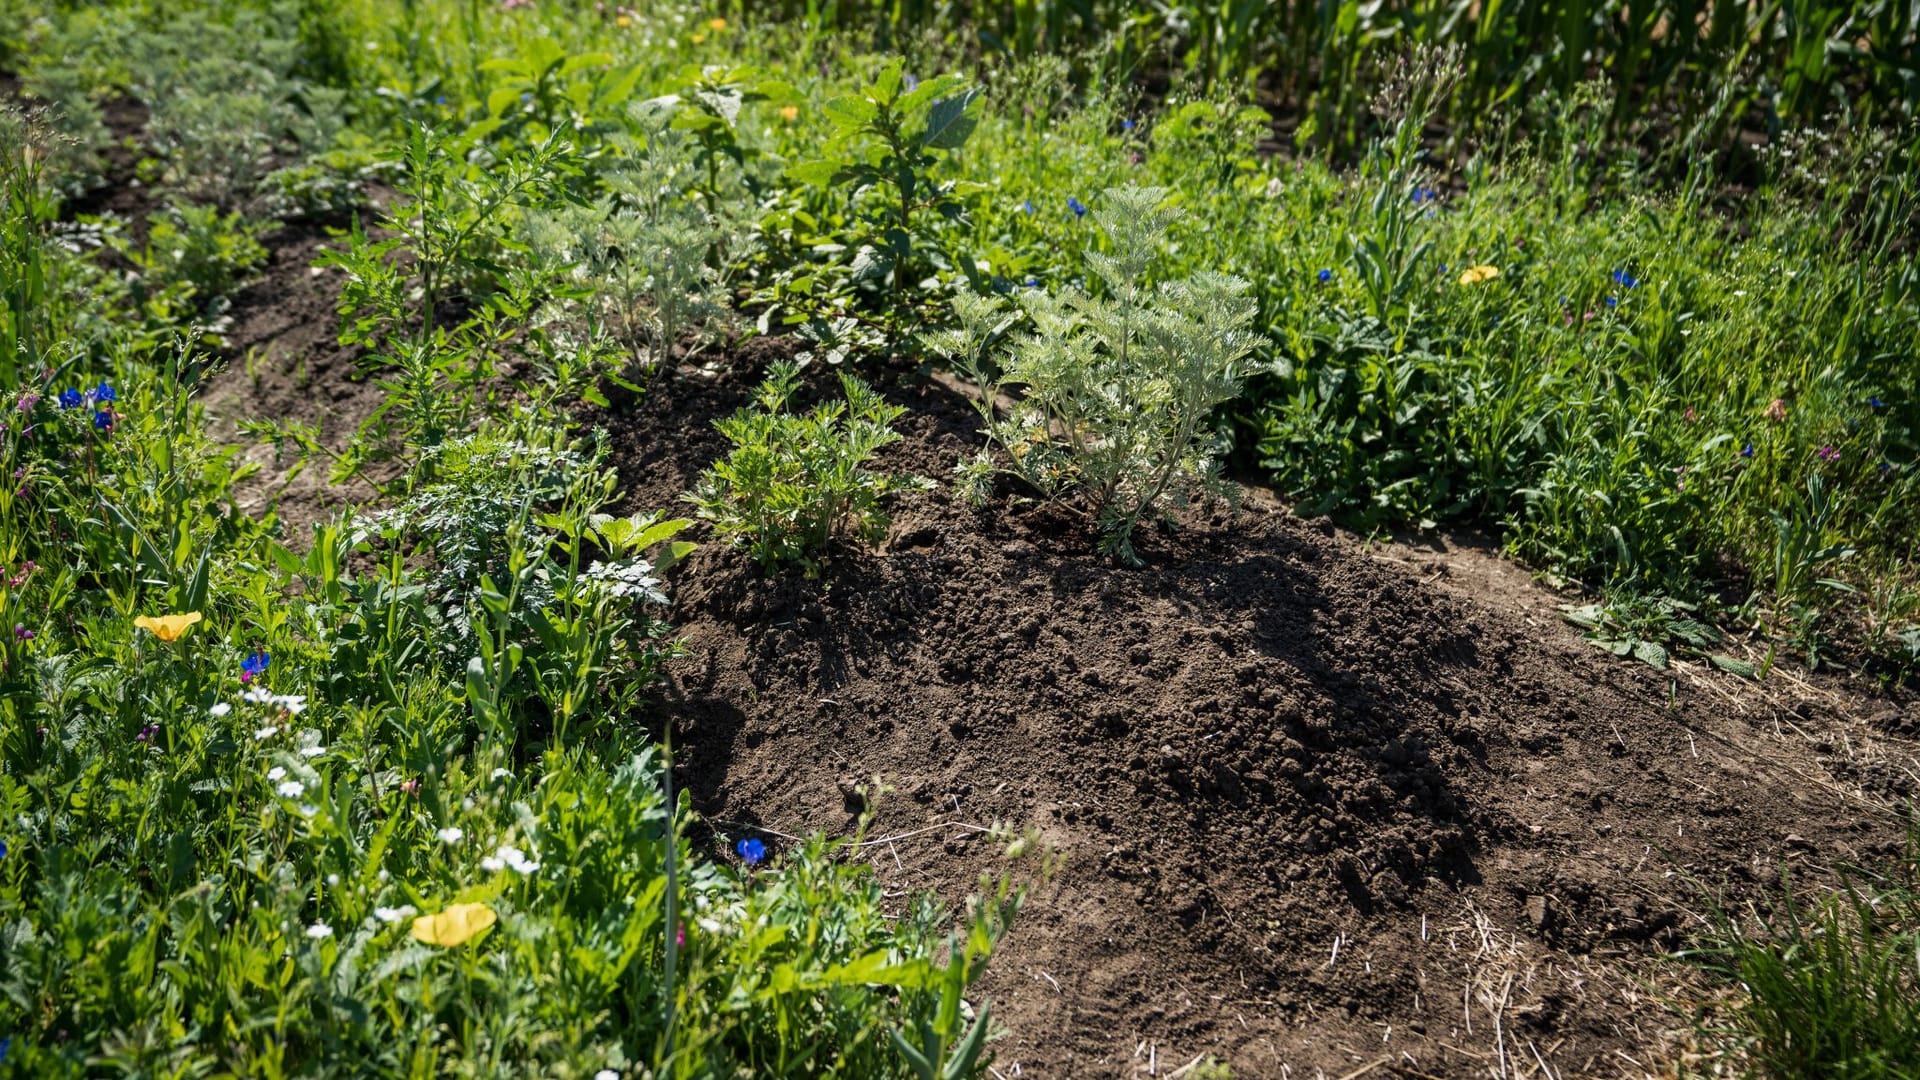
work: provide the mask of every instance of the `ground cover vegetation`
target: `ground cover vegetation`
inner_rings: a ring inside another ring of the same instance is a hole
[[[1068,508],[1120,567],[1232,473],[1364,531],[1483,526],[1514,556],[1587,594],[1568,614],[1610,650],[1659,667],[1686,653],[1757,678],[1779,657],[1906,679],[1920,659],[1920,410],[1914,4],[1766,6],[1110,4],[727,6],[210,0],[187,5],[23,5],[0,15],[4,440],[0,575],[0,973],[9,1066],[34,1074],[306,1075],[348,1058],[379,1074],[971,1076],[990,1054],[991,1009],[968,993],[1022,896],[1001,874],[964,906],[886,897],[839,840],[720,835],[695,820],[646,697],[676,645],[663,608],[692,527],[675,506],[625,507],[592,416],[646,407],[648,391],[742,334],[805,342],[721,432],[733,448],[686,498],[715,543],[743,542],[768,574],[803,573],[884,536],[888,493],[935,482]],[[261,417],[242,432],[355,492],[363,508],[297,537],[234,499],[256,466],[209,427],[196,393],[221,358],[231,297],[264,262],[274,228],[332,228],[318,271],[338,275],[338,333],[381,396],[345,442],[302,417]],[[1863,1031],[1913,975],[1890,960],[1912,925],[1853,906],[1728,946],[1721,956],[1758,1001],[1740,1030],[1781,1075],[1833,1074],[1790,1036],[1813,1010],[1827,1030]],[[957,373],[978,401],[980,446],[943,477],[909,478],[873,466],[901,415],[871,384],[917,368]],[[1793,999],[1805,969],[1836,975],[1819,1002]],[[1899,1059],[1841,1055],[1859,1075],[1898,1075]],[[838,368],[837,398],[800,389],[814,368]]]

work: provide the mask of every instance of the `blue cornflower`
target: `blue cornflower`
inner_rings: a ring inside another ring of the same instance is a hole
[[[1331,269],[1320,269],[1316,276],[1318,281],[1323,284],[1328,283],[1331,279],[1333,275]]]
[[[96,410],[93,415],[93,425],[97,430],[110,431],[113,427],[115,422],[113,413],[106,410]]]
[[[1131,131],[1135,129],[1136,125],[1135,121],[1131,118],[1126,118],[1121,123],[1121,127],[1123,131]]]
[[[1885,403],[1876,396],[1868,398],[1868,404],[1871,409],[1878,410],[1885,408]]]
[[[746,838],[737,842],[736,851],[740,858],[750,867],[755,866],[764,861],[766,852],[764,843],[757,838]]]
[[[1433,189],[1422,186],[1415,189],[1412,194],[1412,201],[1417,206],[1433,201],[1437,198],[1437,194]]]
[[[242,662],[241,667],[249,676],[256,678],[264,674],[270,663],[270,653],[263,651],[256,651],[245,658]]]
[[[1623,270],[1615,270],[1610,277],[1617,284],[1627,289],[1637,288],[1640,284],[1639,280],[1634,278]]]
[[[117,393],[113,387],[103,380],[94,391],[95,400],[103,402],[113,402],[117,400]]]
[[[1755,451],[1754,445],[1749,440],[1740,452],[1740,456],[1744,458],[1753,458]]]
[[[1612,308],[1617,306],[1618,301],[1617,297],[1610,296],[1605,299],[1605,306]]]
[[[63,409],[70,409],[80,407],[83,402],[83,395],[78,389],[70,388],[58,394],[58,405]]]
[[[1449,270],[1449,265],[1445,263],[1441,263],[1439,267],[1439,272],[1442,274],[1446,274]]]
[[[1037,277],[1030,277],[1025,282],[1026,287],[1030,289],[1037,289],[1040,287],[1040,283]]]
[[[1067,209],[1073,213],[1076,218],[1083,217],[1087,212],[1087,207],[1083,204],[1075,197],[1069,196],[1066,201]]]
[[[4,858],[8,849],[6,843],[2,840],[0,840],[0,859]]]

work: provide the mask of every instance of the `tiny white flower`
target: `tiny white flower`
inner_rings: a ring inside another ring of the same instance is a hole
[[[286,771],[283,767],[275,766],[267,772],[267,778],[271,781],[278,781],[282,779],[287,775]]]
[[[270,725],[256,730],[254,734],[256,741],[263,741],[278,733],[279,727]]]
[[[306,934],[309,938],[318,940],[333,936],[333,929],[325,923],[316,923],[306,928]]]
[[[338,887],[341,880],[339,874],[335,873],[328,875],[326,879],[327,883],[330,887]]]
[[[279,706],[292,715],[297,715],[305,710],[306,704],[303,695],[287,695],[278,701]]]
[[[209,713],[214,717],[218,718],[227,716],[232,711],[232,704],[225,702],[217,702],[209,708]]]
[[[506,864],[500,858],[493,856],[486,856],[480,861],[483,869],[489,872],[498,872],[505,869]]]
[[[459,843],[464,837],[464,830],[457,826],[449,826],[437,830],[437,836],[442,842],[450,845]]]
[[[402,905],[398,907],[379,906],[375,908],[375,914],[381,921],[389,924],[396,923],[417,914],[417,909],[411,905]]]
[[[510,771],[504,768],[496,768],[492,771],[491,778],[496,780],[506,778],[512,775]]]
[[[388,880],[390,876],[389,872],[385,868],[381,868],[377,873],[376,878],[379,882],[384,882]]]
[[[278,784],[277,791],[281,797],[289,799],[299,798],[305,792],[305,787],[302,782],[295,780],[288,780]]]
[[[596,1073],[594,1080],[619,1080],[619,1075],[615,1070],[609,1069],[603,1069]]]
[[[301,748],[300,752],[301,756],[309,758],[317,757],[322,755],[326,752],[324,747],[314,745]]]
[[[316,815],[318,810],[317,806],[303,803],[298,808],[298,812],[304,817],[310,818]]]

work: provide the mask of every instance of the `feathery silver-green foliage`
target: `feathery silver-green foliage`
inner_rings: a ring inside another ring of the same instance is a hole
[[[1109,249],[1089,251],[1087,261],[1103,290],[1024,291],[1018,305],[1032,327],[996,348],[1013,323],[999,299],[964,295],[955,306],[960,328],[924,335],[927,346],[947,356],[983,389],[979,402],[989,443],[1004,451],[1005,467],[1052,499],[1072,495],[1088,502],[1099,520],[1104,548],[1128,563],[1138,563],[1131,536],[1140,523],[1153,517],[1165,498],[1226,491],[1217,471],[1218,440],[1207,424],[1215,408],[1238,393],[1241,363],[1254,348],[1254,304],[1242,279],[1209,271],[1155,285],[1149,276],[1165,235],[1180,215],[1163,188],[1131,186],[1107,189],[1093,213]],[[988,456],[963,467],[963,473],[979,480],[996,468]],[[994,405],[1006,391],[1018,389],[1017,401],[1003,414]]]

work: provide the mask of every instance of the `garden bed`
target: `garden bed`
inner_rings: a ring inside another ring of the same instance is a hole
[[[1672,1051],[1673,1016],[1655,1000],[1677,969],[1648,977],[1641,968],[1687,940],[1713,896],[1739,899],[1791,867],[1803,878],[1896,849],[1901,778],[1911,781],[1915,747],[1853,713],[1905,714],[1813,688],[1784,705],[1737,678],[1685,667],[1667,674],[1602,657],[1551,616],[1552,595],[1483,556],[1461,592],[1437,583],[1449,566],[1403,547],[1400,565],[1254,497],[1143,544],[1144,569],[1122,570],[1094,552],[1084,523],[1059,509],[1005,498],[976,511],[943,486],[900,500],[883,547],[833,560],[817,577],[766,577],[742,551],[708,543],[678,572],[672,620],[686,644],[659,709],[675,726],[682,778],[700,811],[726,836],[851,832],[876,777],[883,783],[865,852],[892,889],[932,885],[957,898],[996,862],[981,826],[1038,826],[1066,861],[1038,892],[988,976],[987,991],[1012,1031],[997,1060],[1045,1075],[1112,1075],[1133,1064],[1166,1072],[1209,1052],[1256,1076],[1320,1068],[1335,1076],[1380,1057],[1409,1069],[1452,1075],[1504,1053],[1572,1076],[1614,1072]],[[605,417],[631,509],[671,508],[723,445],[710,422],[746,401],[761,367],[750,354],[659,379],[647,397]],[[881,466],[941,479],[971,441],[974,413],[950,384],[905,377],[888,394],[909,410]],[[1856,784],[1864,769],[1884,781],[1877,799]],[[1473,581],[1473,573],[1505,577],[1503,591]]]

